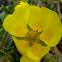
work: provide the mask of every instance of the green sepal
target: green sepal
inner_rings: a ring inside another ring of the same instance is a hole
[[[28,31],[31,31],[31,27],[27,24],[27,27]]]
[[[44,42],[39,39],[37,42],[38,43],[42,46],[47,46]]]

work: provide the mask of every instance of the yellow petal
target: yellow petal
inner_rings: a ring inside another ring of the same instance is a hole
[[[18,51],[22,54],[24,55],[25,52],[25,55],[28,48],[29,44],[28,42],[24,40],[20,40],[13,36],[12,37],[13,39]]]
[[[19,4],[15,6],[15,10],[17,10],[17,8],[20,8],[22,6],[28,6],[30,5],[26,2],[20,1],[20,3]]]
[[[47,19],[48,15],[53,11],[45,7],[41,7],[41,12],[40,10],[41,18],[42,22],[44,27],[44,29],[47,23]]]
[[[29,19],[28,24],[34,31],[38,31],[39,32],[43,31],[46,25],[46,18],[51,11],[52,10],[47,9],[46,7],[42,7],[40,8],[36,6],[32,6],[28,7],[30,8],[30,15]]]
[[[20,59],[20,62],[39,62],[37,61],[36,61],[26,56],[22,56]]]
[[[38,31],[36,30],[41,31],[42,31],[43,26],[42,25],[42,21],[39,19],[41,18],[40,15],[40,8],[36,6],[31,5],[29,8],[30,8],[30,14],[28,24],[31,28],[32,29],[35,31]]]
[[[47,24],[45,30],[41,33],[40,38],[41,40],[45,42],[45,44],[46,44],[51,47],[52,47],[56,46],[59,42],[61,38],[61,22],[59,17],[57,13],[53,11],[53,12],[50,13],[47,18]]]
[[[28,57],[37,61],[40,61],[43,57],[45,55],[49,52],[50,48],[51,47],[46,46],[46,47],[39,45],[41,44],[36,43],[32,45],[27,51],[27,55]]]
[[[62,23],[61,25],[61,35],[62,33]]]
[[[29,8],[25,6],[21,7],[14,11],[14,12],[11,16],[11,14],[7,16],[4,20],[3,25],[4,29],[12,35],[20,37],[24,37],[27,33],[28,32],[27,28],[27,24],[29,15]]]
[[[30,6],[29,5],[25,0],[25,2],[21,1],[20,1],[20,5]]]

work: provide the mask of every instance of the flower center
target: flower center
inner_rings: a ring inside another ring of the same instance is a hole
[[[32,30],[28,32],[26,36],[27,41],[31,42],[29,43],[35,42],[39,39],[39,35],[37,31],[36,32]]]

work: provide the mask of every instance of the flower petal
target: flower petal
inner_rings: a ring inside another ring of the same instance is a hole
[[[41,40],[45,42],[45,44],[46,44],[51,47],[52,47],[56,46],[59,42],[61,38],[61,22],[59,17],[57,13],[53,11],[53,12],[50,13],[47,18],[47,25],[44,31],[41,33],[40,38]]]
[[[3,25],[4,29],[12,35],[20,37],[24,37],[27,33],[28,32],[27,28],[27,24],[29,15],[29,8],[25,6],[20,7],[22,6],[19,7],[19,8],[14,11],[12,15],[11,14],[7,16],[4,20]]]
[[[32,45],[27,51],[27,56],[32,59],[39,61],[43,58],[43,56],[47,54],[49,52],[50,48],[51,47],[46,46],[46,47],[39,45],[41,44],[36,43]]]
[[[29,19],[28,24],[34,31],[38,31],[39,32],[43,31],[46,25],[46,18],[51,11],[52,10],[47,9],[46,7],[42,7],[40,8],[36,6],[31,5],[29,8],[30,8],[30,15]]]
[[[15,6],[15,10],[16,10],[22,6],[28,6],[30,5],[26,2],[20,1],[20,3],[19,4]]]
[[[13,39],[18,51],[19,51],[23,56],[25,52],[25,55],[28,48],[29,44],[28,42],[24,40],[20,40],[13,36],[12,37]]]
[[[61,25],[61,33],[62,35],[62,23]],[[61,37],[62,37],[62,36],[61,36]]]
[[[39,62],[37,61],[36,61],[26,56],[22,56],[20,59],[20,62]]]
[[[30,16],[29,16],[29,21],[28,21],[28,24],[31,27],[31,29],[33,29],[34,31],[37,31],[38,30],[38,31],[41,31],[41,28],[43,28],[42,23],[41,22],[43,22],[40,20],[40,8],[36,6],[33,6],[33,5],[29,6],[30,9]],[[40,28],[40,27],[42,27]]]

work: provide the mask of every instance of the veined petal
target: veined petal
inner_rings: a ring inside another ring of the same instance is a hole
[[[52,47],[56,46],[59,42],[61,38],[61,22],[59,17],[57,13],[53,11],[53,12],[50,13],[47,18],[47,24],[45,30],[41,33],[40,38],[44,43],[45,41],[45,45],[46,44],[51,47]]]
[[[46,47],[39,45],[41,44],[36,43],[32,45],[27,51],[27,55],[28,57],[37,61],[40,61],[43,57],[45,55],[49,52],[50,48],[51,47],[46,46]]]
[[[34,31],[38,31],[39,32],[43,31],[46,25],[46,19],[48,15],[48,14],[52,11],[46,8],[47,7],[42,7],[40,8],[36,6],[33,6],[33,5],[29,7],[30,9],[30,14],[28,24]]]
[[[22,56],[20,59],[20,62],[39,62],[37,61],[36,61],[26,56]]]
[[[27,33],[28,32],[27,28],[27,24],[29,16],[29,8],[25,6],[24,6],[22,7],[21,7],[14,11],[12,15],[11,14],[7,16],[4,20],[3,25],[4,29],[12,35],[19,37],[24,37]]]
[[[23,55],[25,54],[26,56],[26,52],[28,48],[29,44],[28,42],[24,40],[20,40],[13,36],[12,37],[13,39],[18,51]]]

